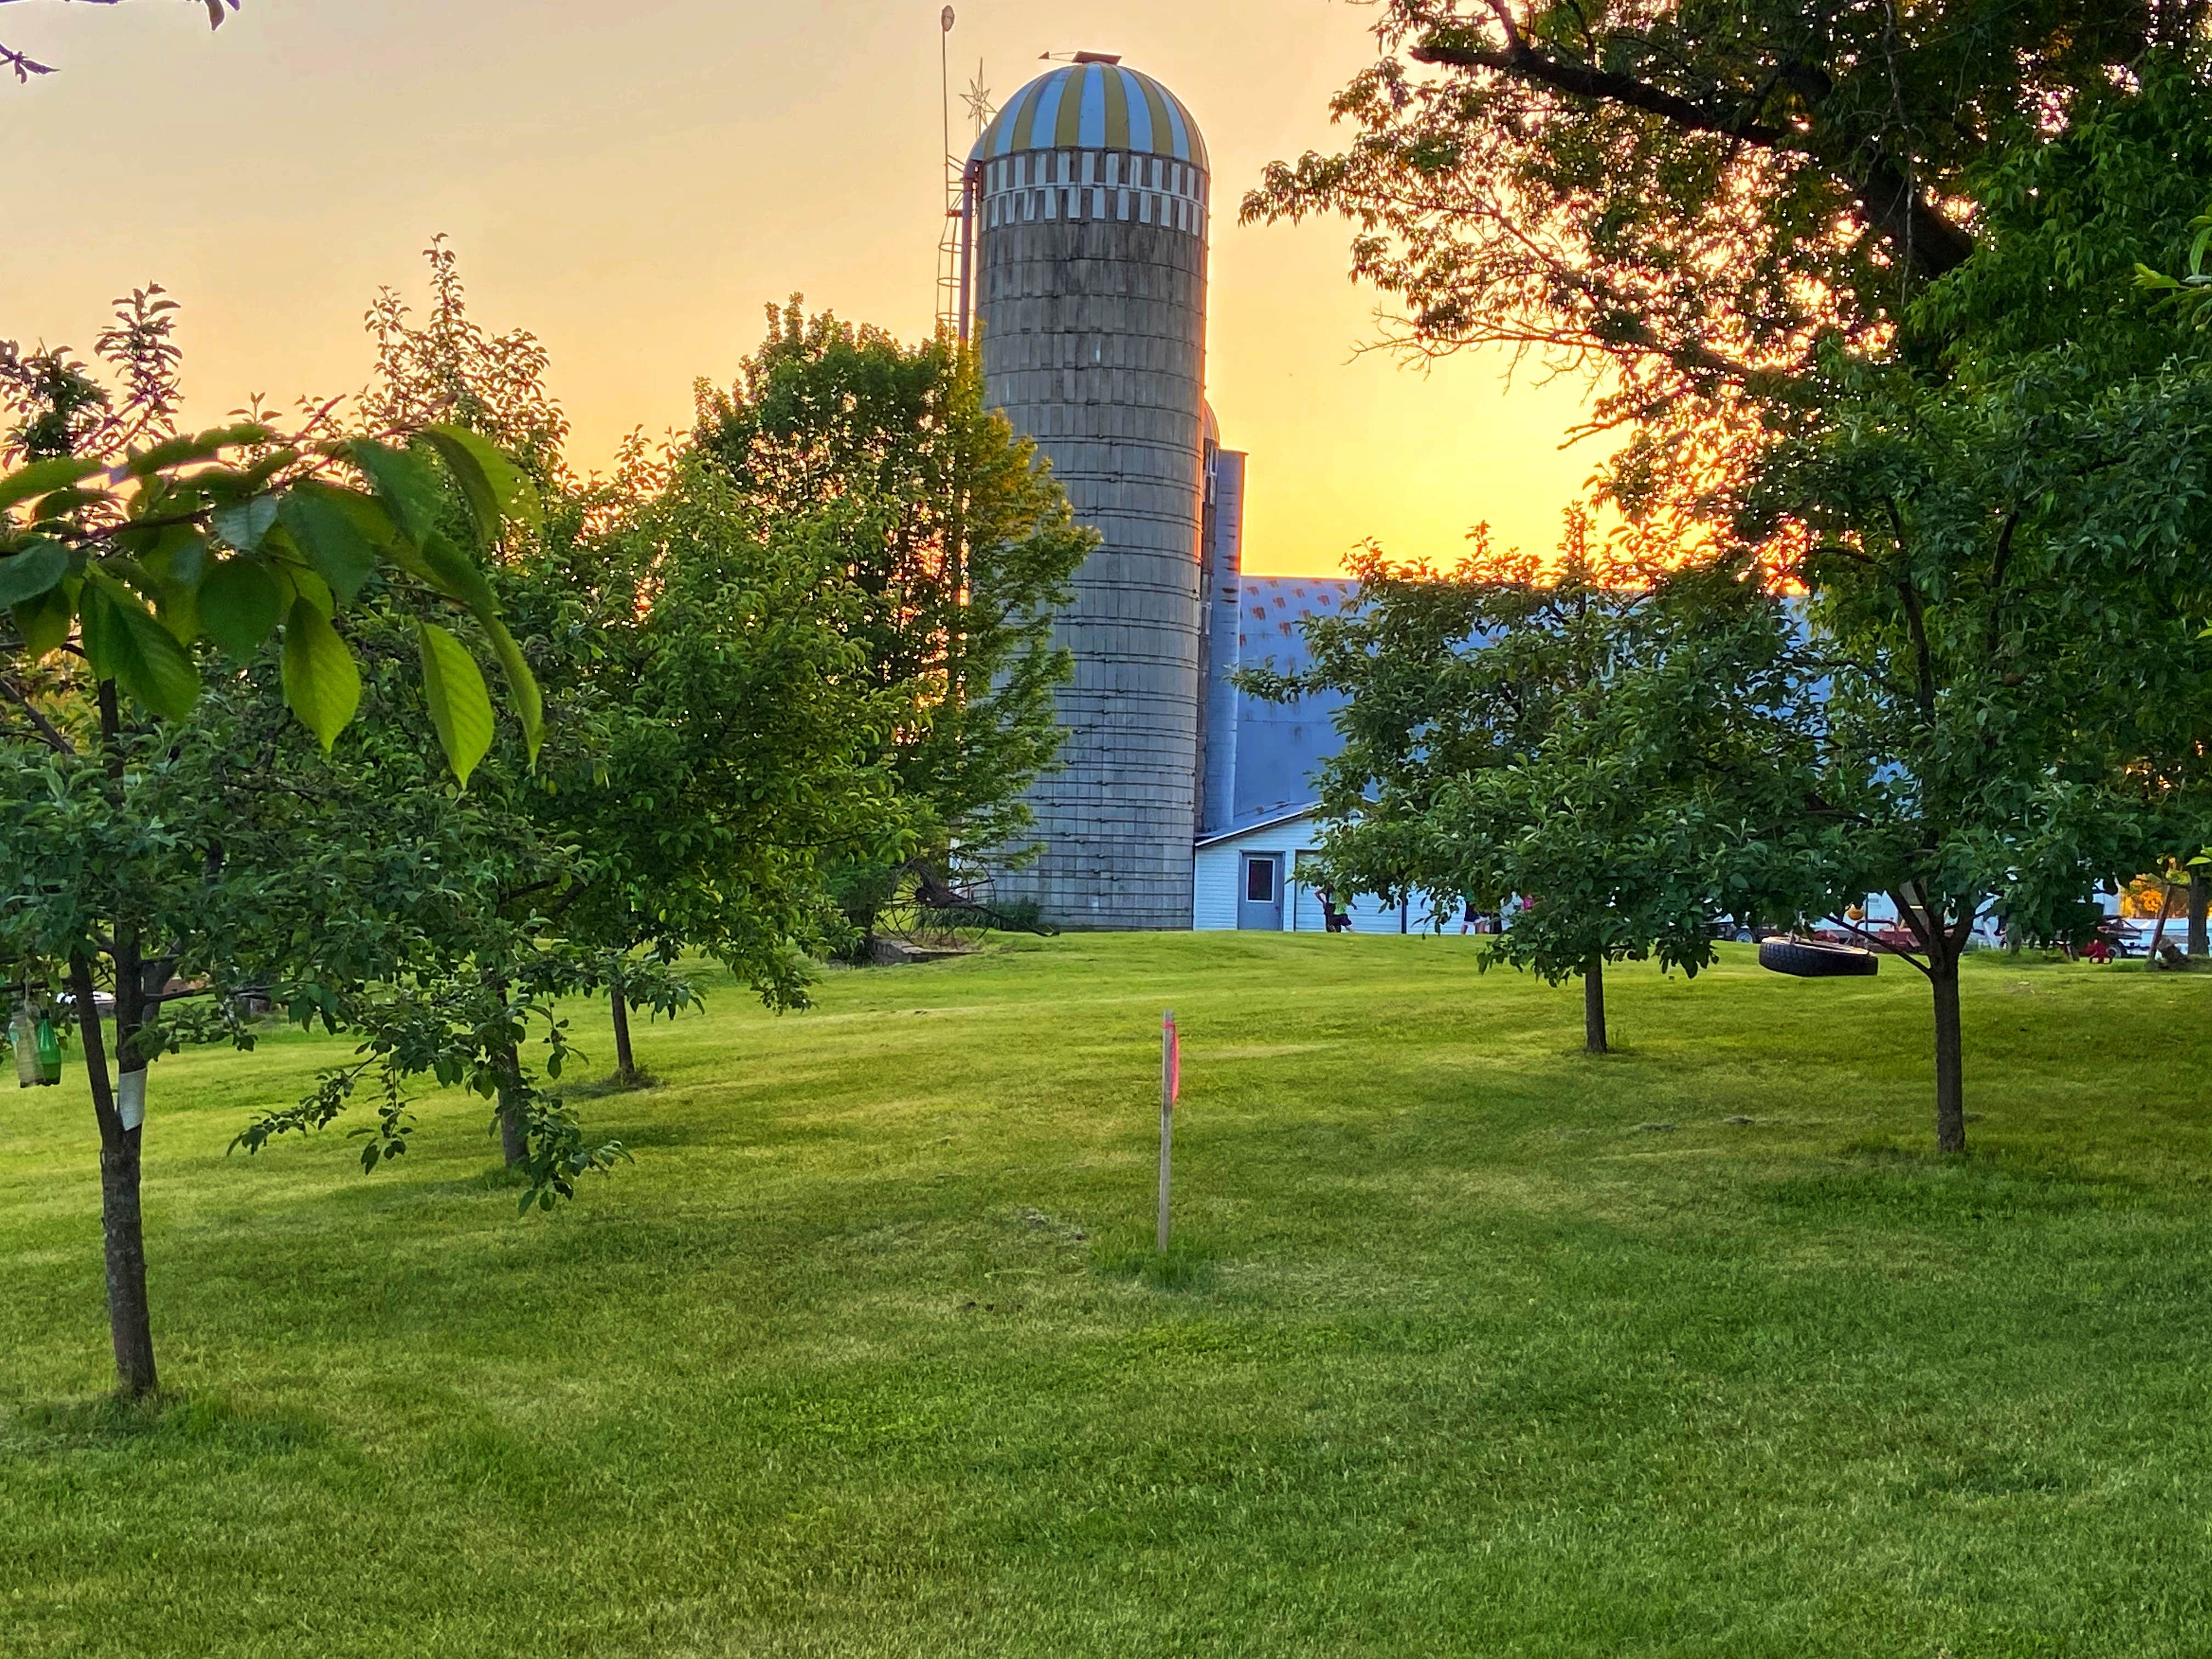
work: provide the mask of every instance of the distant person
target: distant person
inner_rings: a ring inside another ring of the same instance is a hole
[[[1351,917],[1335,905],[1332,893],[1324,890],[1320,895],[1326,932],[1332,934],[1349,930]]]

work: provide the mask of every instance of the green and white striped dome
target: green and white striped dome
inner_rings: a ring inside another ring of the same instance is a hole
[[[1064,149],[1109,149],[1170,158],[1210,171],[1204,140],[1186,107],[1155,79],[1112,62],[1094,58],[1054,69],[1024,86],[1006,106],[980,137],[970,160],[981,162],[1025,151]]]

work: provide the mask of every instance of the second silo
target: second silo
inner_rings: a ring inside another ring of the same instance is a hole
[[[1049,459],[1079,520],[1101,532],[1102,544],[1082,568],[1058,637],[1074,656],[1074,680],[1061,691],[1062,767],[1031,791],[1042,854],[1035,866],[1000,879],[1000,891],[1034,898],[1048,920],[1083,927],[1164,929],[1190,927],[1198,764],[1202,434],[1209,181],[1205,145],[1187,110],[1158,82],[1100,54],[1085,54],[1024,87],[981,136],[970,161],[978,258],[975,302],[987,396]]]

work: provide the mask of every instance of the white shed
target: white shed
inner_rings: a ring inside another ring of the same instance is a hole
[[[1197,930],[1326,932],[1320,892],[1303,876],[1317,850],[1322,829],[1317,806],[1310,805],[1247,826],[1200,839],[1195,846],[1193,927]],[[1386,906],[1370,896],[1347,903],[1354,933],[1407,933],[1412,920],[1407,906]]]

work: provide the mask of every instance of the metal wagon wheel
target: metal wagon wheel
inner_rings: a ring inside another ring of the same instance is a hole
[[[922,949],[954,950],[974,948],[991,930],[992,918],[987,904],[978,905],[965,890],[953,886],[923,860],[915,860],[901,871],[891,894],[877,915],[876,933]]]
[[[890,897],[878,913],[876,933],[925,949],[973,949],[993,932],[1024,932],[1048,937],[1058,930],[1032,915],[1009,915],[998,909],[992,872],[983,864],[955,854],[942,869],[927,860],[914,860],[901,870]]]

